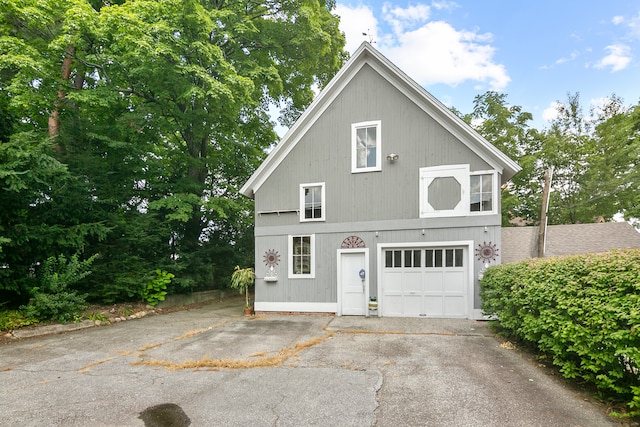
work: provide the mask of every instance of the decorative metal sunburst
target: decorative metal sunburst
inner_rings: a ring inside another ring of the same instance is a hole
[[[278,252],[273,249],[270,249],[265,252],[264,258],[263,256],[263,261],[267,267],[274,267],[278,265],[280,261],[280,256]]]
[[[364,242],[360,237],[356,236],[350,236],[346,238],[345,238],[342,243],[341,245],[341,249],[358,248],[362,248],[366,247]]]
[[[478,244],[478,246],[475,250],[475,254],[478,260],[485,262],[495,261],[499,254],[499,250],[496,244],[491,242],[483,242],[482,244]]]

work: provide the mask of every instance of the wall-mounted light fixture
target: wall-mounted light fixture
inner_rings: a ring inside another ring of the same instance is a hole
[[[388,161],[393,162],[397,160],[398,160],[399,157],[398,154],[394,153],[391,153],[387,155],[386,158]]]

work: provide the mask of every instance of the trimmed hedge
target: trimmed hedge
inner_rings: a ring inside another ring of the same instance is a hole
[[[531,260],[487,268],[480,285],[480,293],[483,303],[482,307],[485,314],[497,316],[500,325],[515,336],[536,346],[543,352],[552,356],[555,363],[566,378],[580,378],[596,386],[603,396],[626,402],[629,407],[628,416],[640,416],[640,250],[626,250],[607,253]]]

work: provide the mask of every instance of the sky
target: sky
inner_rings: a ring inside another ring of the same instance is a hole
[[[346,49],[352,54],[363,41],[368,41],[385,56],[444,104],[465,113],[472,112],[474,98],[490,90],[506,94],[508,104],[520,106],[533,115],[532,127],[543,130],[554,116],[555,102],[566,102],[568,93],[579,93],[585,115],[613,94],[623,99],[626,105],[637,105],[640,101],[640,1],[636,0],[503,0],[409,1],[405,0],[375,1],[339,0],[334,12],[341,17],[340,29],[346,36]]]

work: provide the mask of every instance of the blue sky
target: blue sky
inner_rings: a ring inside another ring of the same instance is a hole
[[[343,0],[338,2],[335,12],[341,17],[341,29],[346,35],[346,49],[351,53],[364,41],[373,41],[376,48],[410,76],[449,107],[453,106],[464,113],[472,112],[474,96],[490,90],[506,93],[509,104],[519,105],[535,116],[531,126],[541,129],[547,126],[554,110],[555,101],[565,102],[568,93],[579,92],[585,113],[601,104],[603,99],[615,94],[624,99],[626,105],[637,105],[640,100],[640,3],[636,0],[543,0],[525,1],[507,0],[407,1],[403,0],[362,2]]]

